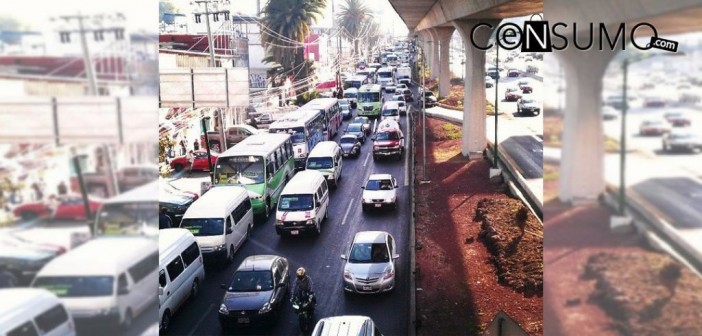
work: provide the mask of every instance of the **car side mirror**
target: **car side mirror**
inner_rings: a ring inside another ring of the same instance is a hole
[[[361,189],[365,189],[365,186],[361,186]]]
[[[316,202],[315,206],[318,208],[321,207],[321,202]]]
[[[220,284],[220,288],[223,289],[225,289],[226,291],[227,287],[226,284]]]
[[[399,188],[398,184],[395,184],[394,187],[395,189]]]
[[[233,229],[230,227],[229,226],[226,230],[226,234],[230,234],[233,233]]]
[[[401,256],[399,254],[395,254],[394,256],[393,254],[393,259],[397,259]]]
[[[123,286],[118,289],[118,295],[126,295],[130,292],[127,286]]]
[[[164,290],[163,287],[159,287],[158,291],[158,295],[161,296],[164,294]]]
[[[340,257],[342,258],[340,259],[346,260],[349,258],[345,255],[343,253]]]

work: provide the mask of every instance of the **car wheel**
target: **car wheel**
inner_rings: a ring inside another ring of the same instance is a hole
[[[196,278],[193,282],[191,287],[190,298],[192,300],[194,300],[199,292],[199,279]]]
[[[321,221],[316,224],[315,233],[314,231],[315,235],[316,236],[322,235],[321,234]]]
[[[122,328],[125,330],[129,330],[131,328],[133,320],[132,319],[132,314],[131,309],[127,309],[126,313],[125,314],[124,320],[122,324]]]
[[[170,323],[171,316],[170,315],[170,311],[168,310],[166,311],[165,311],[161,321],[161,325],[160,326],[161,332],[165,334],[168,331]]]
[[[267,198],[265,202],[264,215],[264,219],[267,220],[268,220],[270,213],[271,206],[270,203],[271,203],[270,198]]]
[[[227,254],[226,261],[228,264],[232,264],[234,261],[234,249],[233,245],[231,245]]]
[[[534,111],[533,114],[535,116],[539,116],[540,112],[541,111]]]

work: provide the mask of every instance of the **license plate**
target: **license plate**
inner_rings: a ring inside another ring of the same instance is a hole
[[[362,286],[362,288],[364,291],[368,291],[372,290],[372,286]]]
[[[376,209],[377,208],[380,208],[381,206],[381,204],[375,204]]]
[[[243,324],[248,324],[250,322],[249,318],[239,318],[237,319],[238,323]]]
[[[299,234],[299,230],[293,230],[289,232],[291,233],[289,234],[293,235],[297,235]]]

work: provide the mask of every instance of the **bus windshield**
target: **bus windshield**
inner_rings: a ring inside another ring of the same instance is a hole
[[[358,94],[358,98],[359,102],[364,103],[380,102],[380,93],[378,92],[362,92]]]
[[[333,162],[331,157],[317,157],[313,158],[308,158],[307,165],[307,169],[329,169],[333,167]]]
[[[301,143],[305,143],[306,141],[305,137],[304,128],[302,127],[291,127],[293,128],[283,129],[269,129],[269,133],[286,133],[291,134],[291,141],[295,144]]]
[[[150,235],[154,232],[158,232],[158,213],[159,205],[158,201],[149,202],[141,201],[143,202],[133,201],[135,202],[115,203],[106,203],[102,205],[96,219],[97,235],[105,235],[109,236],[122,235]]]
[[[222,218],[187,218],[183,219],[180,227],[188,230],[195,236],[211,236],[222,235],[224,232],[224,222]]]
[[[352,81],[348,81],[344,82],[344,89],[353,88],[360,88],[362,84],[361,81],[357,81],[351,80]]]
[[[110,296],[113,292],[114,277],[110,276],[51,276],[49,277],[38,277],[34,283],[34,287],[46,289],[59,297],[89,297]]]
[[[239,184],[246,185],[264,183],[264,161],[262,156],[251,156],[243,156],[219,157],[216,164],[215,173],[215,181],[219,184]]]
[[[382,72],[378,72],[377,74],[379,78],[391,78],[393,73],[384,71]]]
[[[313,199],[313,195],[309,194],[297,194],[293,195],[281,195],[279,203],[278,209],[282,211],[306,211],[314,209]]]

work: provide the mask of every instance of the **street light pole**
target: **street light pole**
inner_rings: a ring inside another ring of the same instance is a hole
[[[204,117],[202,118],[201,119],[201,125],[204,133],[205,141],[205,145],[207,154],[208,164],[210,179],[211,182],[214,186],[214,176],[212,163],[211,156],[210,146],[208,137],[206,121],[210,121],[210,117]]]
[[[213,43],[211,29],[210,23],[209,14],[208,2],[206,1],[204,2],[205,6],[206,24],[206,25],[208,37],[208,41],[210,54],[210,65],[211,67],[215,67],[215,57]]]
[[[426,122],[426,102],[425,89],[426,91],[425,84],[425,69],[426,65],[425,58],[425,53],[422,47],[422,70],[420,75],[422,78],[422,89],[421,93],[422,105],[422,126],[423,148],[423,176],[422,180],[427,181],[426,174],[426,129],[427,131]],[[431,43],[431,41],[428,42]]]
[[[625,185],[626,157],[626,117],[628,108],[627,89],[627,80],[629,61],[628,59],[624,59],[622,63],[623,77],[623,102],[621,120],[620,147],[620,177],[619,200],[619,214],[623,217],[625,214],[626,184]]]
[[[496,170],[498,167],[498,131],[498,84],[500,76],[499,63],[499,45],[498,40],[499,36],[496,36],[496,41],[495,45],[496,49],[496,57],[495,62],[496,68],[495,89],[494,112],[495,116],[494,125],[494,134],[493,157],[493,165]]]

